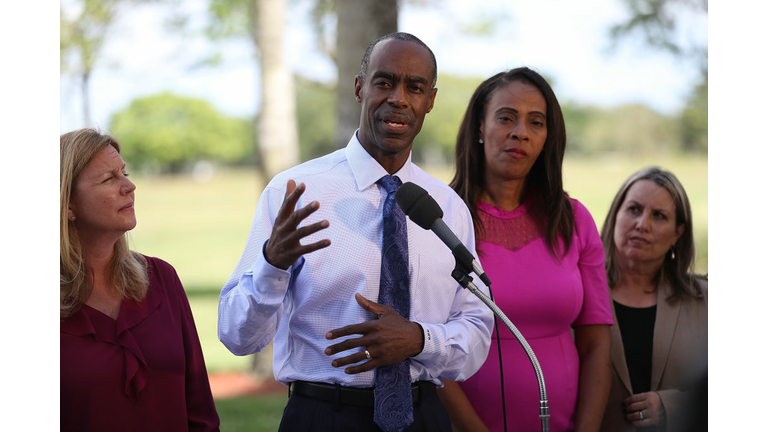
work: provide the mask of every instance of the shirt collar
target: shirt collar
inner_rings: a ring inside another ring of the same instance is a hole
[[[346,157],[359,190],[362,191],[375,184],[379,179],[389,174],[362,146],[357,137],[357,132],[356,130],[345,149]],[[412,154],[409,150],[408,159],[400,170],[394,173],[403,183],[410,181],[412,166],[411,160]]]

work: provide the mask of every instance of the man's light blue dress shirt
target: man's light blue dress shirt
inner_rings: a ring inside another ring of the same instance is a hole
[[[382,207],[387,193],[375,182],[388,173],[362,147],[355,134],[346,148],[297,166],[277,175],[261,194],[243,255],[220,295],[218,334],[223,344],[236,355],[247,355],[263,350],[274,337],[274,373],[277,380],[286,384],[298,380],[332,383],[355,387],[373,387],[374,371],[351,375],[331,366],[331,361],[354,353],[350,350],[328,357],[323,350],[344,339],[328,340],[324,337],[329,330],[374,319],[375,315],[363,309],[354,298],[356,292],[375,302],[378,298],[381,265]],[[411,305],[410,319],[423,327],[425,344],[422,352],[410,359],[411,381],[426,380],[442,386],[440,378],[462,381],[476,372],[487,358],[493,325],[492,312],[468,290],[461,288],[451,276],[455,261],[450,251],[437,236],[408,220],[408,232]],[[330,238],[330,247],[305,255],[286,271],[266,263],[262,253],[285,195],[286,182],[290,179],[307,186],[296,208],[317,200],[321,207],[301,225],[328,220],[331,226],[302,240],[303,245]],[[410,158],[396,174],[404,182],[413,182],[427,190],[445,212],[444,221],[476,257],[474,234],[469,211],[459,196],[449,187],[412,164]],[[475,283],[487,294],[487,288],[475,277]]]

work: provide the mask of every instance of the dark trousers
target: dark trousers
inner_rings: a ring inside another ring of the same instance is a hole
[[[284,411],[279,432],[305,432],[310,431],[329,432],[382,431],[373,421],[373,407],[362,407],[318,400],[293,393],[290,397]],[[403,432],[451,432],[451,425],[449,415],[437,395],[433,394],[414,405],[414,422]]]

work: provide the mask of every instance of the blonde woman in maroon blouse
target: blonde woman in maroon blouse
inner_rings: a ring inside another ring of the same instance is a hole
[[[124,234],[135,227],[134,200],[135,186],[128,178],[118,143],[111,137],[90,129],[82,129],[60,136],[60,425],[62,431],[139,431],[144,432],[219,431],[219,420],[211,393],[201,348],[187,298],[176,272],[167,262],[130,251]]]

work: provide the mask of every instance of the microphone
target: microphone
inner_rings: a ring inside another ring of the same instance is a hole
[[[450,249],[456,259],[458,264],[467,270],[475,272],[487,286],[491,286],[491,281],[475,258],[461,242],[442,219],[443,211],[434,199],[421,187],[411,182],[406,182],[399,187],[396,193],[395,198],[398,205],[411,220],[425,230],[432,230]]]

